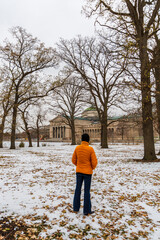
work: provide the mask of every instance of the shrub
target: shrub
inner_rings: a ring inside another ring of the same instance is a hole
[[[24,147],[25,146],[24,142],[21,142],[19,145],[19,147]]]

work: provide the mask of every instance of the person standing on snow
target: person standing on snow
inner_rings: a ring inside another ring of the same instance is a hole
[[[92,174],[97,165],[97,160],[94,149],[90,146],[89,145],[89,139],[90,141],[89,135],[85,133],[85,134],[82,135],[82,140],[81,144],[76,147],[72,157],[72,162],[76,167],[76,186],[73,203],[73,210],[74,212],[78,212],[80,208],[80,203],[81,189],[83,181],[84,181],[84,204],[83,213],[84,215],[88,215],[93,213],[95,212],[91,210],[91,206],[90,191]]]

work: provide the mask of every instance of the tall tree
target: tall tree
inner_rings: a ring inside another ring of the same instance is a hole
[[[111,52],[103,42],[98,41],[94,38],[83,38],[79,37],[72,40],[68,41],[62,39],[58,45],[59,56],[68,66],[70,68],[84,80],[94,100],[94,104],[98,113],[101,126],[101,144],[102,148],[108,148],[107,127],[108,111],[110,107],[114,104],[118,97],[118,92],[119,90],[118,85],[118,81],[123,71],[123,65],[118,65],[113,56]]]
[[[40,83],[40,79],[36,76],[36,72],[39,72],[46,68],[55,67],[57,64],[57,59],[55,56],[55,50],[51,48],[46,48],[44,44],[40,42],[37,38],[35,38],[30,34],[27,33],[23,28],[19,27],[15,27],[11,29],[12,36],[14,39],[13,43],[7,40],[5,41],[5,45],[0,47],[0,56],[3,62],[3,66],[9,73],[9,77],[13,84],[13,89],[12,93],[14,94],[13,110],[12,121],[11,144],[11,149],[15,149],[15,134],[16,126],[17,110],[19,106],[29,99],[44,95],[44,92],[41,92],[42,89],[44,90],[44,83]],[[43,84],[43,88],[38,87]]]
[[[143,0],[121,0],[117,6],[112,2],[108,0],[98,0],[90,1],[92,0],[87,0],[88,4],[88,8],[85,9],[89,11],[90,16],[95,13],[104,18],[112,21],[111,28],[118,32],[119,31],[121,35],[125,35],[128,40],[127,43],[129,44],[136,43],[139,52],[141,83],[142,107],[143,128],[144,146],[144,154],[143,161],[152,161],[156,159],[154,143],[153,126],[152,108],[151,97],[151,92],[150,75],[151,67],[148,54],[148,47],[149,41],[154,34],[153,25],[157,17],[159,11],[160,5],[160,0],[151,1]],[[116,25],[114,21],[113,23],[113,19],[120,24]]]
[[[70,144],[75,145],[76,143],[76,139],[75,124],[75,120],[76,116],[80,113],[80,111],[82,108],[82,102],[80,101],[84,100],[85,96],[84,91],[84,81],[76,76],[72,76],[72,74],[65,82],[63,86],[54,90],[54,94],[55,92],[57,94],[53,96],[56,97],[56,105],[58,109],[58,112],[62,114],[65,119],[66,119],[69,126],[70,126],[71,131],[72,143]]]

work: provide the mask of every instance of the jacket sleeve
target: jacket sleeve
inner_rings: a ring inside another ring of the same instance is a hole
[[[94,149],[92,147],[91,156],[91,163],[92,169],[95,169],[97,165],[98,162],[97,159]]]
[[[75,149],[73,154],[72,157],[72,162],[76,167],[77,165],[77,158],[76,149]]]

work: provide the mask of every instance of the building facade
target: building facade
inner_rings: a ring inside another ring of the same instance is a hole
[[[111,142],[138,142],[142,141],[142,127],[140,121],[139,122],[132,117],[133,118],[125,117],[118,117],[116,118],[112,118],[108,119],[108,141]],[[75,122],[76,142],[79,143],[81,139],[81,135],[84,133],[88,133],[90,136],[91,142],[100,142],[101,136],[101,126],[99,121],[98,120],[98,116],[97,111],[93,108],[92,107],[87,109],[82,113],[81,117],[75,117]],[[55,141],[66,142],[71,141],[71,130],[68,124],[67,125],[67,120],[62,116],[58,116],[51,120],[50,123],[50,140]]]

